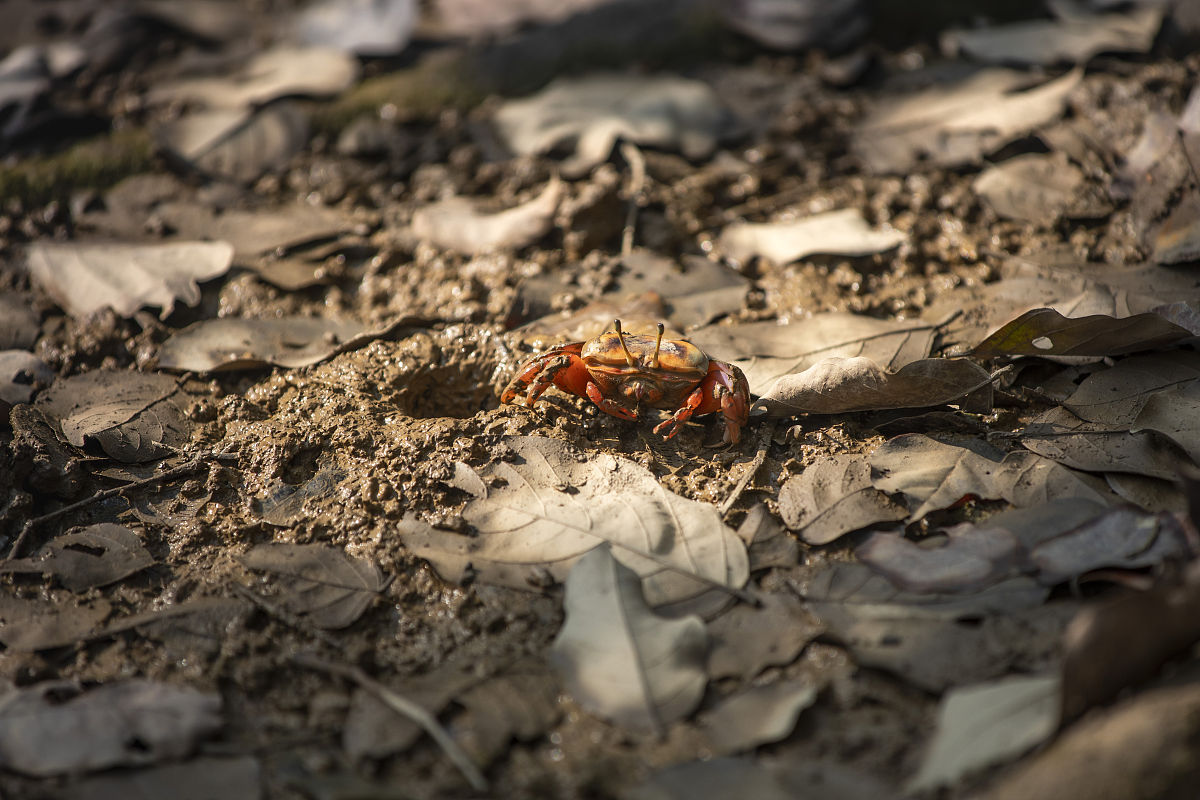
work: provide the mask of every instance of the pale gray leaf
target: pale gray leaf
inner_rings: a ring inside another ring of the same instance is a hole
[[[1200,353],[1184,350],[1176,352],[1149,354],[1122,359],[1109,369],[1099,371],[1087,377],[1064,403],[1065,407],[1084,420],[1114,427],[1123,427],[1134,423],[1142,409],[1156,392],[1200,379]]]
[[[708,624],[708,632],[711,642],[707,665],[708,674],[714,678],[732,677],[753,678],[769,666],[781,666],[792,663],[806,646],[822,632],[822,627],[795,596],[789,593],[771,593],[760,596],[762,606],[757,608],[746,604],[737,604]]]
[[[1030,20],[970,30],[955,30],[944,33],[941,38],[942,49],[949,55],[964,55],[989,63],[1050,66],[1061,62],[1082,63],[1101,52],[1148,52],[1161,25],[1164,11],[1162,7],[1148,4],[1125,13],[1113,14],[1089,14],[1074,12],[1056,20]]]
[[[813,215],[799,219],[764,223],[734,223],[724,229],[716,243],[729,258],[739,262],[745,262],[756,256],[765,258],[779,265],[787,264],[813,254],[824,254],[850,256],[864,256],[893,250],[908,239],[905,233],[890,228],[872,229],[857,209],[849,208]]]
[[[267,172],[283,169],[307,143],[309,135],[308,115],[295,103],[283,101],[253,111],[244,109],[219,109],[193,112],[162,126],[157,132],[163,150],[203,173],[249,184]]]
[[[1046,154],[1027,154],[1013,158],[988,168],[975,179],[972,185],[973,190],[985,200],[999,216],[1017,219],[1041,225],[1050,225],[1071,206],[1083,181],[1083,173],[1059,153]]]
[[[191,101],[214,108],[240,109],[261,105],[285,96],[298,95],[325,97],[334,95],[351,86],[358,76],[358,63],[350,53],[329,47],[302,47],[283,45],[258,53],[237,70],[224,77],[188,79],[162,85],[152,90],[147,97],[150,103]]]
[[[199,321],[173,334],[160,348],[158,364],[162,368],[201,372],[253,368],[268,365],[297,368],[318,363],[335,354],[341,346],[364,331],[364,326],[354,321],[301,317],[266,319],[243,319],[227,317]]]
[[[519,249],[533,243],[551,230],[556,212],[565,190],[563,182],[554,178],[547,184],[540,194],[525,203],[497,213],[481,213],[467,198],[457,197],[440,201],[419,209],[413,215],[412,232],[418,239],[440,248],[471,255],[493,251]]]
[[[917,592],[963,592],[977,590],[998,581],[1019,565],[1022,548],[1017,538],[1004,529],[966,523],[942,531],[948,539],[940,546],[934,547],[919,545],[898,534],[875,533],[855,551],[856,557],[887,577],[900,588]]]
[[[809,544],[826,544],[849,532],[882,522],[904,519],[908,514],[907,508],[871,485],[871,471],[866,457],[854,454],[836,454],[819,458],[799,475],[789,478],[779,490],[779,511],[786,525],[797,532]]]
[[[805,681],[784,681],[768,685],[753,687],[724,701],[712,711],[704,714],[700,722],[702,730],[716,755],[731,755],[786,738],[792,732],[801,713],[815,702],[818,688]]]
[[[304,44],[329,47],[363,56],[395,56],[406,48],[418,19],[417,0],[319,0],[302,9],[296,21],[297,38]]]
[[[48,385],[54,380],[55,373],[39,358],[24,350],[0,350],[0,412],[9,406],[21,403],[28,403],[35,389]]]

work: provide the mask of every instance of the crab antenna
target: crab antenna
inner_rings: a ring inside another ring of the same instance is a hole
[[[661,344],[665,329],[664,323],[660,322],[657,325],[657,334],[656,345],[654,353],[649,364],[650,367],[657,368],[660,366],[659,359],[659,355]]]
[[[619,319],[614,319],[614,328],[617,334],[628,365],[633,367],[636,363],[635,360],[628,349],[624,341],[622,327]]]

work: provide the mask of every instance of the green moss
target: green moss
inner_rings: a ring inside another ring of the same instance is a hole
[[[150,169],[154,165],[153,145],[150,135],[145,130],[130,130],[82,141],[58,153],[29,158],[0,166],[0,203],[19,198],[27,207],[66,197],[80,189],[103,189],[130,175]]]

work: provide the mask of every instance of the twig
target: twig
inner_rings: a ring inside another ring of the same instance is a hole
[[[234,583],[232,587],[234,592],[269,615],[278,619],[290,627],[313,637],[339,651],[344,647],[343,643],[329,634],[305,622],[295,615],[242,585]]]
[[[622,237],[621,256],[628,256],[632,250],[640,198],[645,186],[646,176],[646,169],[645,160],[637,146],[629,142],[623,142],[620,149],[622,157],[628,162],[631,172],[629,191],[629,202]]]
[[[348,678],[375,695],[392,710],[416,723],[432,738],[460,771],[475,790],[486,791],[488,787],[486,779],[478,768],[429,711],[412,701],[394,692],[371,678],[358,667],[327,661],[305,653],[299,653],[293,656],[295,663],[316,670]]]
[[[719,512],[723,518],[736,503],[748,485],[765,461],[769,447],[778,423],[772,423],[764,427],[760,435],[757,453],[744,472],[738,483],[729,496],[719,507]]]
[[[22,553],[25,545],[31,535],[34,528],[44,523],[74,512],[91,504],[120,494],[126,491],[145,487],[197,471],[202,467],[209,458],[220,460],[231,457],[225,453],[212,455],[206,453],[196,456],[190,461],[167,470],[159,474],[117,487],[102,490],[84,499],[27,521],[8,554],[8,559],[18,558]]]

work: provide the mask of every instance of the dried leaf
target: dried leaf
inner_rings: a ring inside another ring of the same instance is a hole
[[[797,542],[771,513],[761,501],[752,507],[737,530],[738,536],[748,545],[749,567],[752,572],[771,567],[788,567],[795,566],[799,559],[799,547]]]
[[[477,211],[468,199],[457,197],[435,203],[416,210],[412,220],[413,234],[419,239],[440,248],[471,255],[493,251],[519,249],[535,242],[552,229],[553,221],[564,192],[564,183],[555,179],[550,181],[538,196],[523,204],[498,213],[487,214]]]
[[[605,295],[625,295],[652,291],[662,297],[666,304],[666,318],[684,330],[708,323],[719,316],[740,310],[743,306],[750,283],[745,277],[721,263],[707,258],[685,255],[678,261],[660,256],[646,250],[636,249],[621,258],[622,270],[617,273],[611,286],[606,289]]]
[[[701,721],[701,729],[716,755],[732,755],[761,745],[778,741],[791,734],[801,713],[816,701],[817,688],[805,681],[785,681],[764,686],[757,686],[725,700],[711,712],[706,713]]]
[[[1130,427],[1131,432],[1136,435],[1144,431],[1153,431],[1168,438],[1177,445],[1195,461],[1200,459],[1200,381],[1192,381],[1154,393],[1148,398]],[[1159,477],[1175,477],[1163,475]]]
[[[967,31],[949,31],[941,36],[942,50],[951,56],[965,55],[978,60],[993,63],[1050,66],[1061,62],[1082,63],[1101,52],[1133,52],[1144,53],[1149,50],[1162,23],[1163,8],[1146,5],[1124,14],[1089,14],[1073,11],[1056,20],[1031,20]]]
[[[856,558],[878,571],[902,589],[918,592],[958,592],[978,590],[1004,577],[1019,564],[1022,548],[1017,538],[1003,528],[963,523],[942,531],[948,540],[939,547],[928,547],[917,544],[900,535],[875,533],[855,551]]]
[[[540,663],[528,664],[480,684],[454,699],[465,709],[449,727],[451,733],[478,764],[487,765],[501,755],[511,740],[532,741],[543,735],[561,716],[558,700],[559,687],[552,673]]]
[[[580,705],[622,727],[661,734],[669,724],[690,714],[701,700],[707,680],[704,669],[707,640],[702,620],[694,616],[671,620],[654,614],[646,603],[637,574],[619,563],[606,545],[594,549],[578,560],[567,579],[564,603],[566,619],[551,649],[551,660],[568,690]]]
[[[304,517],[305,513],[304,505],[310,499],[319,501],[330,497],[347,474],[344,470],[330,467],[323,467],[310,479],[300,486],[293,486],[285,484],[261,502],[261,517],[268,523],[282,527],[288,527]]]
[[[1200,198],[1189,196],[1174,209],[1156,233],[1153,241],[1154,247],[1152,259],[1156,264],[1169,265],[1181,264],[1195,261],[1200,258]]]
[[[390,56],[398,54],[406,48],[417,21],[417,2],[413,0],[321,0],[305,7],[296,19],[297,38],[301,43],[334,48],[363,56]]]
[[[40,334],[40,319],[33,307],[32,298],[29,294],[8,289],[0,298],[0,351],[21,350],[28,350],[32,348]]]
[[[364,326],[356,322],[304,317],[268,319],[242,319],[228,317],[198,321],[173,334],[160,348],[158,364],[161,368],[201,372],[253,368],[269,365],[297,368],[319,363],[337,352],[340,347],[364,331]]]
[[[187,757],[202,739],[209,737],[221,727],[220,696],[187,687],[136,679],[103,685],[63,701],[54,695],[74,687],[65,683],[44,683],[12,691],[0,697],[0,766],[27,775],[42,777],[102,769],[115,766],[148,764]]]
[[[800,219],[758,224],[739,222],[730,225],[723,230],[717,244],[727,256],[737,262],[746,262],[757,255],[780,265],[787,264],[813,254],[825,254],[851,256],[865,256],[892,250],[907,240],[906,233],[888,228],[873,230],[857,209],[844,209],[814,215]]]
[[[109,306],[122,316],[131,316],[140,308],[147,305],[161,308],[160,318],[169,316],[177,299],[193,307],[201,300],[197,282],[211,279],[224,274],[232,263],[233,248],[227,243],[194,241],[163,244],[104,244],[35,242],[27,248],[26,264],[32,278],[72,316],[85,316]]]
[[[326,629],[345,628],[357,620],[384,587],[383,578],[378,566],[368,560],[349,557],[343,551],[322,545],[305,545],[270,543],[257,546],[238,559],[246,568],[269,572],[279,577],[283,595],[280,601],[289,612],[303,616],[316,627]]]
[[[1047,154],[1027,154],[1010,159],[987,169],[974,180],[972,187],[977,194],[983,197],[999,216],[1031,222],[1043,226],[1053,224],[1073,203],[1083,182],[1083,173],[1059,153]]]
[[[0,411],[5,411],[9,406],[21,403],[28,403],[35,389],[50,384],[54,379],[55,373],[43,361],[32,354],[23,350],[0,350]]]
[[[1159,435],[1149,430],[1132,433],[1113,429],[1108,425],[1084,422],[1063,407],[1055,407],[1033,419],[1023,430],[1020,442],[1026,449],[1075,469],[1096,472],[1125,472],[1173,480],[1190,460],[1176,447]]]
[[[107,600],[97,600],[87,604],[47,603],[0,594],[0,640],[10,653],[32,652],[66,646],[102,635],[103,630],[100,625],[111,614],[112,606]]]
[[[335,238],[352,227],[352,221],[335,209],[303,203],[297,203],[273,209],[249,211],[228,210],[211,220],[203,223],[213,237],[229,242],[234,247],[234,257],[240,261],[263,254],[281,252]]]
[[[99,370],[59,379],[38,398],[38,406],[58,422],[64,438],[76,447],[83,447],[86,439],[95,439],[110,457],[125,462],[139,462],[159,458],[180,448],[190,437],[191,425],[174,398],[179,386],[174,378],[160,373],[123,372]]]
[[[906,787],[910,791],[922,791],[953,783],[964,774],[1014,758],[1049,738],[1057,730],[1059,719],[1060,679],[1056,676],[1009,677],[999,681],[953,690],[944,697],[939,712],[938,729],[921,768]]]
[[[1093,373],[1085,379],[1063,405],[1077,416],[1087,421],[1115,427],[1127,427],[1136,421],[1142,409],[1156,392],[1200,379],[1200,353],[1181,351],[1177,352],[1135,356],[1121,360],[1111,368]]]
[[[1107,315],[1094,315],[1068,318],[1051,308],[1039,308],[1026,312],[990,335],[973,349],[972,355],[978,358],[994,358],[1000,356],[1118,356],[1144,350],[1163,349],[1194,337],[1195,333],[1155,313],[1138,314],[1118,319]]]
[[[746,758],[721,757],[673,766],[656,772],[627,795],[631,800],[722,800],[733,797],[753,798],[757,800],[794,800],[798,795],[780,776],[757,761]]]
[[[607,159],[617,139],[653,147],[679,150],[690,159],[708,157],[729,126],[729,115],[706,83],[674,76],[649,77],[613,75],[558,79],[534,96],[506,102],[496,111],[495,122],[507,145],[518,155],[544,154],[564,144],[573,145],[574,155],[561,164],[562,173],[576,178]]]
[[[109,800],[120,797],[124,800],[154,800],[168,796],[174,800],[211,800],[215,798],[236,798],[240,800],[258,800],[262,795],[262,776],[258,761],[252,756],[237,756],[228,758],[202,757],[187,762],[94,777],[70,783],[63,787],[61,797],[65,800]]]
[[[717,508],[667,492],[650,472],[633,462],[601,453],[583,461],[561,441],[535,437],[516,437],[506,440],[519,457],[514,463],[494,462],[478,473],[464,465],[456,485],[473,495],[462,515],[478,531],[473,537],[432,528],[406,517],[399,535],[413,554],[431,560],[442,576],[455,582],[472,573],[477,580],[525,589],[545,586],[549,577],[562,582],[578,558],[605,541],[612,543],[615,555],[643,578],[647,602],[656,607],[693,600],[721,586],[740,587],[749,578],[745,547],[734,531],[722,524]]]
[[[1053,585],[1103,567],[1135,569],[1160,563],[1165,559],[1183,556],[1187,551],[1185,536],[1178,522],[1173,516],[1149,514],[1131,509],[1115,509],[1070,531],[1041,543],[1031,550],[1028,558],[1038,570],[1038,579],[1047,585]]]
[[[280,102],[253,111],[242,109],[222,109],[190,113],[159,128],[158,135],[161,146],[170,155],[204,174],[232,179],[244,183],[251,183],[265,173],[283,169],[308,142],[309,124],[307,114],[293,102]]]
[[[1069,94],[1080,82],[1083,72],[1078,69],[1036,87],[1022,88],[1029,78],[1027,74],[1001,69],[985,69],[959,81],[904,95],[900,98],[883,102],[863,120],[852,142],[852,149],[872,171],[880,173],[909,172],[922,158],[937,166],[951,167],[978,161],[982,156],[1058,117]]]
[[[100,523],[54,538],[31,558],[11,559],[0,563],[0,572],[38,572],[55,577],[72,592],[82,592],[88,589],[113,583],[152,565],[155,561],[145,549],[138,534],[123,526],[110,523]]]
[[[822,628],[796,597],[786,593],[770,593],[759,597],[763,605],[759,608],[743,604],[734,606],[709,623],[708,633],[712,643],[708,656],[707,674],[714,678],[732,677],[753,678],[769,666],[782,666],[792,663],[806,646],[822,632]]]
[[[688,338],[713,357],[733,363],[743,369],[753,394],[762,395],[782,376],[803,371],[826,357],[867,357],[887,369],[894,370],[929,355],[937,326],[917,321],[891,321],[840,312],[826,312],[784,326],[769,322],[738,325],[714,325],[692,331]]]
[[[262,105],[285,96],[298,95],[325,97],[334,95],[351,86],[358,76],[358,61],[344,51],[328,47],[301,47],[282,45],[256,55],[240,69],[224,77],[187,79],[163,85],[152,90],[147,97],[150,103],[179,102],[194,102],[213,108],[240,109]]]
[[[911,362],[894,371],[885,370],[869,357],[827,357],[801,372],[784,376],[777,380],[756,404],[765,407],[772,418],[804,413],[831,414],[883,409],[928,407],[952,402],[989,384],[990,374],[977,364],[966,359],[922,359]]]
[[[904,494],[912,510],[910,520],[918,520],[934,510],[948,508],[966,498],[1004,499],[1018,507],[1026,507],[1057,499],[1076,497],[1108,504],[1113,498],[1104,485],[1090,476],[1076,472],[1032,453],[1016,451],[1006,454],[979,440],[966,440],[963,447],[946,444],[920,434],[907,434],[886,442],[869,457],[874,476],[873,485],[884,492]]]
[[[852,454],[837,454],[819,458],[799,475],[791,478],[780,488],[779,511],[786,525],[797,532],[807,543],[817,545],[826,544],[849,532],[882,522],[904,519],[909,514],[906,508],[872,486],[870,467],[865,457]]]

